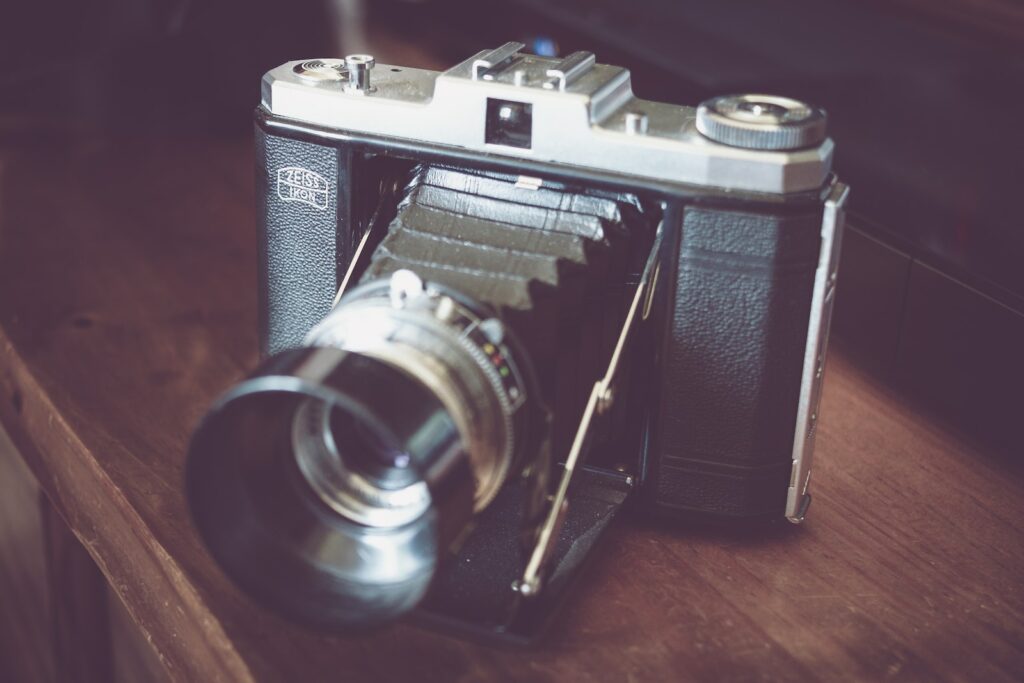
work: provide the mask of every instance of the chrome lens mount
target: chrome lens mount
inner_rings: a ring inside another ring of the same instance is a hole
[[[473,510],[482,511],[497,495],[517,457],[516,416],[528,396],[515,355],[506,343],[504,326],[498,318],[484,316],[451,293],[423,281],[410,270],[398,270],[388,280],[367,284],[346,294],[332,312],[306,336],[307,345],[333,347],[375,358],[408,374],[428,388],[447,409],[463,437],[476,485]]]

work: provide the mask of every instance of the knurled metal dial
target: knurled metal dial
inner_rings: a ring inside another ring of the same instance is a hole
[[[823,110],[790,98],[768,95],[742,94],[717,97],[700,104],[697,110],[696,121],[697,130],[706,137],[721,144],[751,149],[766,150],[788,150],[816,146],[826,139],[826,116]]]

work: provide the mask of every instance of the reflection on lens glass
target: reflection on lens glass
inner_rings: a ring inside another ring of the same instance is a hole
[[[293,446],[296,464],[303,477],[322,502],[351,521],[374,527],[399,526],[417,518],[429,508],[431,497],[427,485],[412,466],[410,455],[396,444],[393,439],[353,413],[316,399],[308,399],[297,408],[293,423]]]
[[[334,407],[330,412],[328,424],[329,434],[328,438],[332,440],[343,466],[361,475],[381,488],[394,489],[405,487],[417,481],[416,473],[410,467],[411,459],[408,453],[396,446],[389,444],[385,437],[377,433],[363,422],[348,413]]]

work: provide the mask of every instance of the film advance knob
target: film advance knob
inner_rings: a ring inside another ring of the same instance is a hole
[[[821,109],[790,98],[768,95],[743,94],[717,97],[699,104],[696,116],[696,127],[701,134],[713,141],[730,146],[762,150],[789,150],[815,146],[825,140],[826,113]]]

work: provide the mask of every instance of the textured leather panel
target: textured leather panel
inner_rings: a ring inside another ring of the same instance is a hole
[[[780,516],[783,511],[791,464],[793,438],[812,290],[820,243],[820,209],[800,215],[777,216],[686,207],[677,256],[676,288],[663,361],[663,386],[654,450],[649,459],[651,491],[657,508],[668,514],[689,509],[724,516]]]
[[[329,312],[337,287],[336,261],[338,224],[338,199],[348,194],[337,190],[348,178],[338,176],[346,171],[340,167],[338,148],[275,136],[267,136],[257,127],[256,144],[259,250],[260,336],[262,353],[266,354],[300,346],[305,334]],[[286,171],[292,168],[310,171],[324,180],[322,185],[315,177]]]

